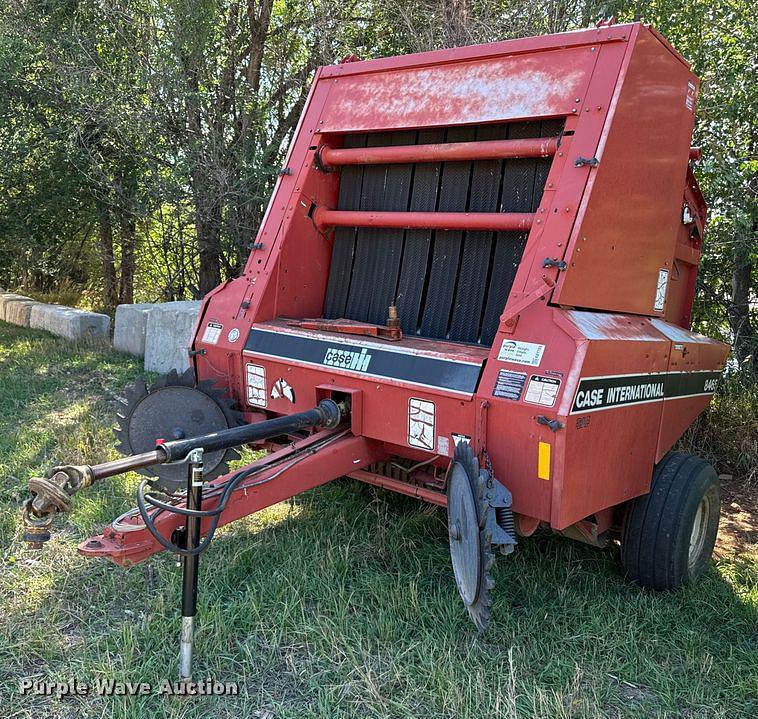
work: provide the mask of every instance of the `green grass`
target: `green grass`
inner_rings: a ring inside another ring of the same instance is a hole
[[[170,556],[160,555],[130,570],[77,556],[76,544],[132,504],[135,477],[106,481],[77,498],[75,512],[57,521],[53,540],[40,555],[22,548],[18,511],[28,478],[57,462],[99,461],[116,455],[109,429],[118,390],[140,370],[137,361],[108,351],[76,347],[45,335],[0,324],[0,691],[5,717],[254,717],[299,718],[403,717],[464,719],[594,717],[751,717],[758,712],[758,568],[755,557],[719,561],[698,585],[676,594],[658,595],[633,589],[620,578],[617,547],[603,552],[548,535],[523,541],[515,556],[499,559],[493,621],[481,637],[472,627],[457,596],[448,555],[444,512],[343,479],[223,529],[201,561],[201,588],[195,676],[240,682],[240,696],[203,699],[144,697],[82,697],[59,700],[18,694],[20,677],[93,682],[98,676],[157,683],[176,676],[179,572]]]

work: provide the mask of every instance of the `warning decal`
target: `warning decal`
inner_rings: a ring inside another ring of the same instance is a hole
[[[516,372],[508,370],[499,370],[495,386],[493,390],[493,396],[504,398],[516,401],[520,400],[522,391],[526,380],[526,373]]]
[[[656,293],[654,307],[654,311],[661,311],[664,309],[666,296],[667,284],[669,275],[669,271],[666,269],[660,269],[656,289]]]
[[[223,328],[222,324],[215,322],[209,322],[206,327],[202,338],[202,342],[216,345],[219,339]]]
[[[435,406],[433,402],[416,398],[409,398],[408,421],[408,445],[431,451],[435,450]]]
[[[551,377],[532,375],[529,381],[524,399],[527,402],[550,407],[554,407],[561,381]]]
[[[246,369],[248,404],[263,407],[267,407],[267,397],[265,367],[250,363],[247,363]]]

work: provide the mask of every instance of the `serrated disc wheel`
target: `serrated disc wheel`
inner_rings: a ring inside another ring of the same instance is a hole
[[[162,376],[148,388],[143,377],[139,378],[125,389],[125,405],[117,414],[118,423],[114,430],[119,451],[126,456],[149,451],[154,448],[158,439],[170,440],[189,438],[237,426],[242,420],[223,390],[215,389],[211,381],[196,383],[193,370],[189,369],[181,375],[174,371]],[[154,478],[154,486],[170,492],[185,488],[187,479],[187,467],[182,464],[164,464],[140,470],[142,474]],[[228,472],[228,462],[238,456],[234,449],[206,452],[203,457],[204,475],[208,480]]]
[[[477,460],[468,444],[459,443],[455,451],[453,464],[448,475],[448,525],[451,559],[457,587],[461,597],[477,629],[483,630],[489,621],[491,602],[490,590],[495,586],[490,573],[494,560],[489,533],[486,529],[486,513],[491,510],[484,496],[487,481],[482,476]]]

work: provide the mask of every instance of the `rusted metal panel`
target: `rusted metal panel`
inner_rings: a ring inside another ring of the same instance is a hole
[[[464,125],[535,117],[568,115],[576,107],[575,98],[583,96],[594,62],[594,57],[579,47],[520,56],[491,57],[486,59],[399,69],[333,78],[324,81],[332,84],[329,101],[319,119],[320,132],[358,132],[385,129]]]

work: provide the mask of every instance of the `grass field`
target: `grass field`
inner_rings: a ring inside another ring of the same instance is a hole
[[[224,529],[203,557],[195,676],[240,682],[238,697],[190,698],[149,696],[53,698],[19,694],[20,679],[93,682],[99,677],[156,683],[175,677],[178,634],[179,574],[172,557],[160,555],[130,570],[77,556],[75,545],[132,504],[135,477],[106,481],[77,498],[75,512],[57,523],[53,539],[41,554],[23,548],[18,512],[28,478],[58,462],[100,461],[116,456],[109,428],[120,388],[139,372],[138,361],[111,352],[75,347],[44,334],[0,324],[0,696],[4,717],[251,717],[347,719],[354,717],[481,719],[615,717],[745,718],[758,716],[758,557],[754,554],[728,555],[712,566],[701,583],[678,594],[657,595],[632,588],[620,578],[617,547],[604,552],[546,535],[524,541],[515,556],[501,559],[496,569],[493,620],[484,635],[477,635],[457,596],[448,555],[444,512],[343,479]]]

